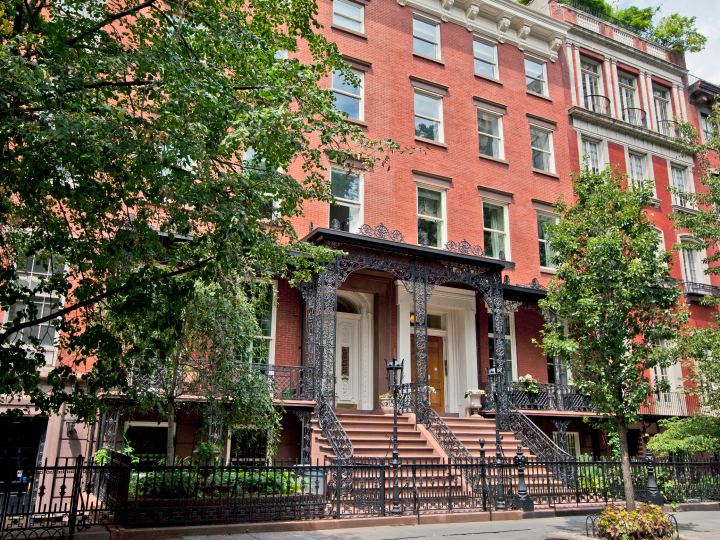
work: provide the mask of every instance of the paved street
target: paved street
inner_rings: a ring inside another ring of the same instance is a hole
[[[459,524],[443,524],[326,530],[324,531],[260,533],[233,535],[184,537],[184,540],[383,540],[419,540],[426,539],[469,540],[578,540],[585,532],[585,516]],[[683,512],[676,514],[680,528],[680,538],[687,540],[717,540],[720,536],[720,512],[704,511],[706,512]]]

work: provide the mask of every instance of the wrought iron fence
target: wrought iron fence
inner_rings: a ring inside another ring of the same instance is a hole
[[[126,527],[139,527],[288,520],[338,519],[392,515],[394,509],[403,514],[477,512],[519,508],[524,485],[536,508],[606,503],[624,500],[620,462],[604,459],[596,460],[556,461],[501,455],[463,459],[402,459],[398,472],[398,499],[393,499],[394,470],[389,460],[378,458],[329,459],[309,465],[286,461],[226,466],[158,466],[133,464],[123,455],[112,452],[104,463],[84,463],[83,458],[70,459],[61,464],[30,469],[1,471],[3,479],[18,478],[0,485],[0,538],[39,536],[64,538],[92,524],[120,524]],[[720,499],[720,461],[663,458],[653,463],[657,483],[666,501],[688,502]],[[650,499],[648,462],[633,459],[631,468],[638,501]],[[560,468],[572,470],[563,482],[550,472]]]
[[[252,368],[261,372],[268,377],[268,383],[275,398],[283,401],[292,400],[312,400],[313,397],[310,391],[311,387],[306,379],[311,376],[310,372],[303,366],[293,366],[269,364],[252,364]]]
[[[527,384],[518,381],[508,382],[508,396],[514,408],[522,410],[543,410],[566,411],[593,412],[589,397],[581,393],[577,387],[572,385],[560,385],[545,383],[535,383],[531,389]],[[480,387],[486,392],[483,398],[483,408],[487,410],[493,410],[494,406],[493,396],[494,388],[493,383],[485,382]]]

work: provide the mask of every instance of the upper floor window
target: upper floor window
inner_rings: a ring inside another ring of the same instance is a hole
[[[653,86],[653,93],[655,112],[659,132],[669,136],[674,132],[671,129],[669,96],[667,90]]]
[[[583,156],[583,161],[587,163],[587,166],[590,171],[596,174],[600,172],[600,153],[599,144],[596,142],[582,138]]]
[[[419,54],[438,59],[440,58],[440,24],[415,17],[413,20],[413,51]]]
[[[263,364],[274,363],[275,313],[276,315],[275,302],[275,287],[273,282],[265,281],[253,281],[250,285],[249,293],[256,299],[256,305],[255,316],[261,334],[254,337],[252,349],[253,362]]]
[[[599,64],[585,60],[581,60],[582,85],[583,91],[584,103],[586,108],[592,111],[600,113],[607,114],[602,88],[600,70]]]
[[[700,250],[688,249],[682,249],[684,281],[690,283],[704,283],[704,273],[702,265],[702,256]]]
[[[645,158],[646,157],[634,154],[629,154],[629,174],[632,185],[638,188],[643,189],[647,186],[645,185],[646,173]]]
[[[331,170],[331,191],[337,202],[330,205],[330,224],[332,228],[338,228],[344,231],[355,232],[362,224],[362,180],[360,176],[342,169],[333,167]]]
[[[674,195],[676,203],[681,206],[689,206],[689,200],[681,195],[685,193],[691,192],[689,184],[687,180],[687,168],[673,167],[671,169],[672,182],[678,193]]]
[[[442,248],[444,244],[444,192],[418,187],[417,193],[418,207],[417,211],[418,227],[418,244],[431,246],[432,247]]]
[[[361,33],[364,31],[364,6],[356,3],[345,0],[334,0],[333,11],[333,23],[339,26]]]
[[[416,90],[414,95],[415,113],[415,136],[427,139],[440,142],[443,136],[442,123],[442,97],[437,95]]]
[[[636,95],[636,78],[635,76],[622,73],[618,73],[620,104],[622,112],[622,117],[625,121],[634,125],[645,126],[646,119],[645,112],[637,108]]]
[[[502,117],[480,109],[477,110],[478,121],[479,147],[479,154],[500,159],[504,159],[504,151],[502,137]]]
[[[525,65],[526,83],[527,90],[542,95],[547,95],[546,63],[531,59],[526,57],[524,61]]]
[[[509,254],[507,238],[508,223],[507,222],[507,206],[483,201],[483,214],[484,244],[485,256],[493,258],[508,258]]]
[[[533,168],[548,172],[554,172],[554,164],[552,148],[552,132],[532,125],[530,129]]]
[[[42,283],[50,279],[53,273],[65,271],[63,266],[56,264],[54,268],[46,261],[32,257],[27,259],[24,270],[17,269],[19,285],[29,288],[33,293],[29,303],[19,302],[12,306],[8,311],[5,323],[10,323],[20,312],[25,312],[22,320],[43,318],[58,310],[62,301],[53,293],[38,290]],[[37,344],[53,351],[56,344],[56,328],[52,320],[23,329],[9,338],[13,343],[18,341],[33,346]],[[53,352],[48,352],[47,359],[50,363],[54,356]]]
[[[498,77],[497,66],[497,48],[494,44],[490,44],[476,39],[473,42],[474,68],[475,73],[484,76],[497,79]]]
[[[704,140],[707,141],[711,138],[717,134],[717,126],[714,118],[707,114],[701,113],[701,130],[703,134]]]
[[[555,252],[550,249],[549,244],[550,237],[549,226],[556,222],[557,218],[555,216],[538,213],[537,216],[537,221],[539,245],[540,267],[555,269],[556,265],[553,261],[553,257],[555,256]]]
[[[332,78],[332,86],[334,99],[336,108],[346,113],[350,119],[362,120],[364,112],[363,101],[363,85],[364,73],[353,71],[353,74],[360,80],[360,84],[356,87],[349,83],[339,71],[334,71]]]

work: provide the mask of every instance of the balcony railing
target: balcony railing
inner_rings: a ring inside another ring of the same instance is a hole
[[[590,14],[605,21],[640,35],[641,31],[637,27],[616,18],[604,12],[591,7],[584,3],[576,0],[558,0],[559,3],[565,4],[579,10]]]
[[[623,120],[633,125],[647,128],[647,113],[643,109],[635,108],[624,108],[623,111]]]
[[[677,122],[674,120],[657,120],[658,126],[657,131],[662,134],[669,137],[675,137],[679,136],[679,132],[677,128]]]
[[[268,364],[252,364],[252,368],[263,372],[268,378],[268,383],[275,399],[286,401],[287,400],[312,400],[310,393],[311,388],[306,378],[310,376],[310,371],[306,375],[305,367],[301,366],[292,366]]]
[[[706,296],[710,296],[720,294],[720,287],[703,283],[693,282],[689,282],[685,281],[687,282],[683,282],[683,290],[686,295]]]
[[[589,397],[580,393],[579,389],[572,385],[559,385],[544,383],[536,383],[536,388],[531,389],[524,383],[514,381],[509,383],[508,395],[513,407],[522,410],[574,411],[579,412],[592,412]],[[483,383],[481,389],[485,390],[483,409],[488,410],[493,410],[494,406],[492,394],[495,386],[491,383]]]
[[[679,417],[692,416],[705,411],[697,395],[680,392],[662,392],[653,394],[646,404],[642,405],[639,412],[644,415],[658,416]]]
[[[585,96],[585,106],[587,109],[597,113],[607,115],[605,116],[610,116],[610,99],[602,95],[591,94]]]

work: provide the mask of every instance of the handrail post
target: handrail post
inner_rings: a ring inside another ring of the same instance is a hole
[[[484,450],[485,441],[483,438],[479,439],[480,449],[479,465],[480,465],[481,488],[481,492],[483,512],[487,510],[487,496],[486,469],[485,448]]]
[[[645,462],[647,470],[648,480],[647,479],[648,501],[646,502],[662,507],[664,503],[664,496],[660,491],[655,476],[655,459],[650,449],[647,449],[647,453],[645,458]]]
[[[523,455],[521,443],[517,447],[517,454],[514,458],[514,464],[518,470],[518,487],[515,502],[516,509],[526,512],[530,512],[534,511],[534,503],[527,489],[525,478],[525,468],[527,464],[527,457]]]

